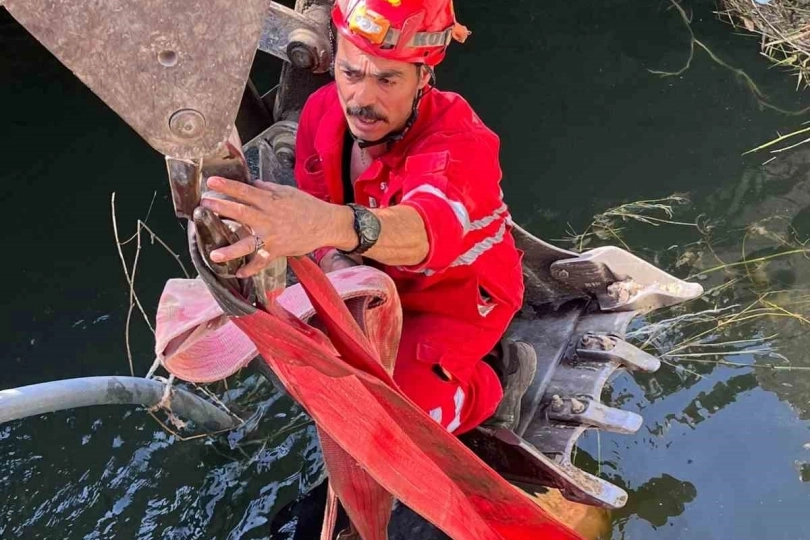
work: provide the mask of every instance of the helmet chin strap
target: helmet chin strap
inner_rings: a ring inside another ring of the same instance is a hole
[[[430,79],[427,85],[427,90],[419,89],[416,94],[413,101],[411,112],[404,126],[399,130],[390,132],[384,136],[376,140],[370,141],[357,137],[349,130],[351,136],[357,144],[360,149],[364,149],[381,145],[382,144],[392,144],[402,139],[415,122],[418,115],[418,106],[421,99],[426,93],[432,89],[435,84],[435,73],[430,66],[425,66],[428,70],[430,74]]]

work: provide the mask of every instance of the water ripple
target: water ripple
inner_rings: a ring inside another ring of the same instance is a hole
[[[0,536],[5,539],[54,538],[80,538],[87,540],[114,538],[158,539],[267,538],[267,525],[279,509],[324,480],[324,472],[316,432],[305,412],[259,377],[249,376],[237,382],[225,398],[233,408],[253,412],[242,427],[221,437],[183,441],[163,431],[143,411],[113,407],[99,407],[60,413],[8,424],[0,430]]]

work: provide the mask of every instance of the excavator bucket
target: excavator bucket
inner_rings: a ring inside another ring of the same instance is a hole
[[[552,487],[560,489],[564,496],[573,501],[613,509],[624,506],[628,496],[621,488],[577,468],[572,462],[572,455],[579,437],[589,428],[632,435],[642,426],[642,416],[605,405],[600,399],[605,383],[620,370],[651,373],[661,367],[658,359],[623,340],[629,322],[639,314],[696,298],[704,292],[700,285],[679,280],[624,250],[612,247],[599,248],[579,254],[553,247],[515,225],[513,233],[518,247],[524,251],[524,271],[526,290],[523,307],[509,328],[508,336],[532,343],[538,356],[537,375],[521,402],[521,422],[516,430],[478,428],[462,437],[466,444],[507,479],[530,490]]]
[[[205,162],[220,161],[232,154],[227,146],[240,112],[253,117],[242,123],[249,126],[272,120],[271,108],[279,118],[299,111],[309,93],[325,82],[332,56],[328,29],[330,0],[298,0],[295,10],[269,0],[243,0],[237,4],[199,0],[146,0],[133,3],[125,0],[76,0],[69,2],[54,0],[0,0],[9,13],[140,135],[152,147],[165,156],[176,216],[189,219],[201,191],[199,171]],[[287,62],[283,70],[285,85],[275,92],[275,107],[258,96],[248,77],[257,51],[264,51]],[[291,147],[290,132],[284,130],[275,145]]]

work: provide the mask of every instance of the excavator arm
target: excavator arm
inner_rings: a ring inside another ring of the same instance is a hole
[[[299,1],[295,10],[267,0],[243,0],[237,3],[205,0],[145,0],[134,2],[123,0],[5,0],[0,3],[21,24],[156,150],[166,156],[181,159],[195,159],[221,151],[231,133],[256,53],[260,50],[316,73],[327,72],[331,61],[331,50],[328,38],[328,2],[315,3]],[[289,112],[279,110],[281,117]]]

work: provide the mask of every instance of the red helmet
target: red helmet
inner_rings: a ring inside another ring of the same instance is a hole
[[[443,60],[446,49],[452,38],[462,43],[470,33],[466,28],[456,23],[452,0],[336,0],[332,12],[332,19],[338,31],[355,45],[369,54],[389,59],[435,66]]]

